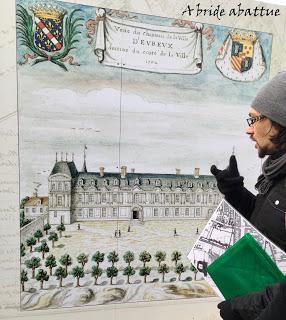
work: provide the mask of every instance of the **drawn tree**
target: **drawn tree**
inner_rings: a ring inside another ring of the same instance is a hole
[[[162,282],[166,281],[165,280],[165,274],[169,272],[169,268],[166,263],[164,263],[158,267],[158,272],[162,274]]]
[[[25,263],[27,268],[32,269],[32,279],[36,278],[35,277],[35,269],[41,266],[41,259],[37,257],[32,257],[31,259],[26,261]]]
[[[50,255],[46,258],[45,265],[45,266],[49,268],[50,272],[50,276],[52,276],[52,269],[57,266],[56,259],[54,255]]]
[[[27,196],[26,197],[21,199],[20,205],[20,209],[24,209],[25,204],[27,203],[30,198]]]
[[[36,245],[36,239],[33,237],[32,237],[26,240],[27,247],[28,245],[30,248],[30,252],[31,254],[33,250],[33,246]]]
[[[150,275],[151,271],[151,268],[148,266],[144,266],[140,268],[139,272],[140,276],[143,276],[144,278],[144,282],[145,284],[147,280],[147,276]]]
[[[171,256],[171,260],[175,262],[175,267],[177,267],[178,261],[181,260],[181,256],[182,256],[181,252],[177,251],[174,251]]]
[[[73,276],[74,277],[77,279],[76,287],[79,287],[80,286],[79,279],[84,277],[85,274],[84,271],[83,267],[79,266],[77,266],[73,268],[71,273]]]
[[[185,272],[186,271],[186,267],[184,267],[183,263],[179,263],[177,266],[176,268],[175,266],[175,273],[178,274],[178,280],[181,281],[181,274]]]
[[[81,253],[77,258],[78,263],[80,263],[84,269],[85,264],[88,262],[88,255],[87,255],[83,253]]]
[[[99,264],[103,262],[104,260],[105,254],[100,252],[101,251],[96,251],[94,255],[92,257],[92,261],[96,262],[97,265],[96,265],[99,269]]]
[[[23,243],[21,243],[20,248],[20,253],[21,257],[25,256],[26,255],[26,251],[25,246]]]
[[[192,263],[190,269],[194,274],[194,279],[196,282],[197,278],[197,275],[198,271]]]
[[[107,277],[110,278],[110,282],[111,286],[113,284],[112,282],[113,278],[117,276],[118,274],[118,270],[113,264],[112,266],[107,268],[106,271]]]
[[[51,229],[51,225],[48,223],[46,223],[43,227],[44,232],[45,230],[46,235],[48,235],[48,231]]]
[[[94,277],[95,281],[94,280],[94,285],[97,285],[97,281],[100,276],[102,275],[103,271],[102,269],[97,266],[93,266],[92,269],[92,277]]]
[[[112,267],[114,267],[114,264],[119,261],[118,253],[115,251],[113,251],[109,253],[107,257],[107,260],[112,263]]]
[[[161,262],[165,261],[166,257],[166,253],[162,251],[157,251],[155,254],[155,259],[158,263],[158,267],[160,267],[161,263]]]
[[[128,251],[124,253],[123,257],[124,261],[128,264],[129,267],[131,263],[133,260],[134,262],[135,257],[134,253],[132,251]]]
[[[50,250],[45,240],[42,241],[40,246],[36,248],[37,252],[38,252],[42,253],[42,259],[46,258],[45,257],[45,253],[48,253]]]
[[[59,230],[60,237],[61,239],[62,235],[62,231],[63,233],[66,229],[64,224],[62,223],[59,225],[58,225],[56,229],[57,229],[58,232]]]
[[[132,266],[128,265],[128,266],[124,268],[123,272],[124,273],[122,274],[127,276],[127,284],[130,284],[130,276],[134,275],[136,271],[135,270]]]
[[[52,241],[52,248],[54,248],[54,244],[57,240],[58,242],[58,234],[55,232],[50,232],[48,239],[48,240]]]
[[[139,259],[142,263],[143,261],[143,267],[145,267],[147,262],[150,262],[152,257],[150,253],[146,251],[144,251],[139,254]]]
[[[44,269],[39,269],[36,276],[36,280],[39,281],[40,281],[40,289],[43,289],[43,285],[44,281],[48,281],[49,279],[49,275],[47,275],[47,271],[43,270]]]
[[[66,270],[62,267],[58,267],[55,271],[54,275],[58,278],[56,279],[59,280],[59,287],[61,288],[62,286],[62,282],[64,277],[65,278],[67,277]]]
[[[22,268],[20,275],[20,279],[22,287],[22,290],[24,293],[25,289],[25,282],[27,282],[29,280],[27,275],[27,271],[23,269]]]
[[[43,234],[41,230],[39,229],[35,231],[34,236],[37,240],[39,243],[40,238],[44,237],[43,236]]]
[[[59,260],[59,261],[65,268],[66,275],[68,274],[67,269],[68,269],[68,265],[69,267],[72,263],[72,259],[69,254],[66,254],[62,256],[61,257]]]

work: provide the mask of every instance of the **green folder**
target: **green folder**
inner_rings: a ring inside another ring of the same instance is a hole
[[[207,267],[207,271],[218,288],[226,299],[230,299],[234,297],[239,296],[258,291],[263,290],[267,285],[281,282],[286,278],[270,257],[250,234],[247,233],[231,247],[227,250],[218,258]]]

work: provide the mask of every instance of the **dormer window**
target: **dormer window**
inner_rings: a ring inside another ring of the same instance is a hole
[[[118,186],[119,185],[119,181],[116,177],[113,182],[114,187],[115,186]]]
[[[155,186],[160,187],[162,184],[161,180],[159,179],[158,178],[155,182]]]
[[[140,183],[140,179],[138,178],[136,178],[134,183],[136,184],[134,185],[139,185]]]
[[[82,180],[81,178],[78,183],[79,186],[83,186],[84,182],[83,178]]]
[[[193,186],[193,184],[190,180],[187,185],[188,185],[189,188],[192,188]]]

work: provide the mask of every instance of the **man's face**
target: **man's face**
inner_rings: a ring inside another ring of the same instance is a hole
[[[272,125],[272,122],[266,117],[254,123],[250,126],[246,128],[246,132],[255,143],[255,147],[258,151],[258,155],[261,159],[262,158],[266,155],[270,155],[274,153],[277,149],[276,145],[272,143],[270,139],[278,133],[276,128]],[[262,115],[253,108],[250,108],[249,112],[249,116],[252,117],[256,117]]]

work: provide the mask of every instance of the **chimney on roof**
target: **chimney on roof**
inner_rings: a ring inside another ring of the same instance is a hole
[[[121,169],[121,178],[126,178],[127,174],[127,166],[122,166]]]
[[[84,160],[83,165],[82,172],[87,172],[86,161],[86,153],[87,147],[88,146],[84,145]]]
[[[194,171],[194,176],[195,178],[199,178],[200,174],[200,168],[195,168]]]
[[[100,177],[103,177],[104,175],[104,167],[100,167],[99,169],[100,173]]]
[[[37,190],[38,189],[34,189],[33,196],[34,197],[38,197]]]
[[[180,175],[181,174],[181,170],[177,168],[175,169],[176,171],[176,175]]]
[[[131,168],[131,173],[135,173],[135,168]]]

